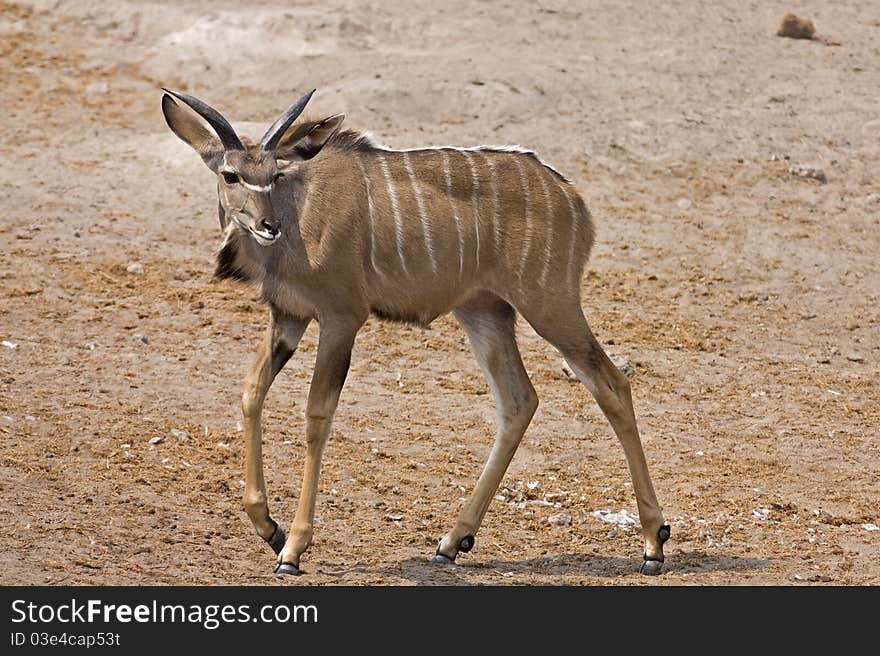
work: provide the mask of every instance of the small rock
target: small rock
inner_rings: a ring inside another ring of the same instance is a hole
[[[572,518],[570,514],[564,513],[560,513],[549,516],[546,521],[552,525],[559,526],[567,526],[572,524]]]
[[[85,347],[89,350],[95,350],[97,347],[97,343],[95,342],[88,342]]]
[[[630,360],[624,356],[613,354],[609,356],[614,365],[628,378],[632,378],[635,374],[635,370],[634,366]]]
[[[144,266],[139,262],[134,261],[128,264],[126,271],[129,273],[136,275],[143,275],[145,272]]]
[[[806,39],[811,40],[815,38],[816,33],[815,27],[811,20],[801,18],[792,13],[787,13],[783,18],[776,34],[777,36],[795,39]]]
[[[160,437],[161,436],[156,436],[149,440],[149,444],[155,445],[160,443],[164,441],[164,438]]]
[[[227,442],[223,442],[221,441],[217,443],[217,446],[222,449],[229,449],[231,445]]]
[[[846,356],[849,361],[860,363],[865,361],[865,359],[862,355],[854,353],[851,353]]]
[[[618,533],[617,527],[613,527],[609,532],[607,535],[608,538],[613,538],[617,537]]]
[[[691,208],[693,204],[692,201],[686,198],[681,198],[676,203],[678,208],[682,210],[686,210]]]
[[[104,81],[97,81],[91,83],[87,85],[85,90],[88,95],[94,95],[92,94],[103,95],[110,93],[110,87],[108,83]]]
[[[401,521],[404,515],[400,514],[389,513],[385,515],[385,517],[388,521],[397,522]]]
[[[1,344],[5,347],[13,350],[18,348],[18,344],[7,340],[3,340]]]
[[[585,512],[581,509],[579,509],[578,512],[579,523],[584,524],[587,520],[587,516]]]
[[[880,203],[880,193],[873,193],[867,196],[867,198],[868,202],[873,203]]]
[[[760,507],[752,511],[752,516],[756,519],[763,521],[768,520],[770,512],[769,508],[764,507]]]
[[[827,182],[827,177],[823,169],[819,167],[797,164],[793,164],[788,169],[789,173],[798,177],[809,179],[814,179],[823,184]]]
[[[187,432],[177,429],[170,429],[170,435],[178,440],[182,441],[186,441],[190,438]]]
[[[880,526],[879,528],[876,524],[870,523],[865,523],[860,526],[865,530],[871,532],[875,531],[880,530]]]
[[[625,509],[621,509],[619,513],[614,513],[607,509],[599,509],[592,512],[593,517],[602,521],[615,524],[622,527],[633,525],[637,524],[637,518],[632,515]]]
[[[133,335],[133,339],[140,342],[144,344],[148,344],[149,342],[147,336],[138,333]]]

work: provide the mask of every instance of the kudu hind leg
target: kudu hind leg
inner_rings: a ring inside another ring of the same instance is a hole
[[[629,382],[611,361],[589,328],[579,306],[568,313],[556,313],[551,320],[531,322],[534,317],[524,314],[538,333],[559,349],[578,378],[591,392],[616,434],[624,450],[636,498],[645,543],[644,562],[640,570],[643,574],[659,574],[662,568],[663,556],[663,544],[669,537],[669,527],[664,521],[648,469],[637,426]]]
[[[488,381],[497,409],[497,426],[496,437],[487,461],[475,487],[460,515],[454,528],[441,539],[433,562],[452,563],[459,551],[468,551],[473,547],[475,535],[538,405],[537,396],[523,365],[515,339],[515,313],[511,305],[494,297],[456,309],[455,315],[467,334],[478,362]]]
[[[312,540],[317,490],[323,452],[330,435],[332,422],[344,382],[347,376],[354,339],[360,324],[343,327],[328,320],[322,325],[314,372],[308,398],[306,414],[306,435],[307,447],[304,465],[301,492],[291,531],[279,555],[275,573],[295,575],[300,574],[299,565],[301,556],[311,544]]]
[[[242,407],[245,444],[245,485],[243,499],[244,507],[258,534],[269,543],[276,554],[280,552],[285,540],[284,532],[269,514],[262,459],[262,434],[261,419],[263,404],[267,393],[276,376],[295,351],[310,320],[279,314],[272,310],[268,328],[243,386]]]

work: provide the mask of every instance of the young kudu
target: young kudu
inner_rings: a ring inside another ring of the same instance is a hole
[[[580,281],[593,241],[592,217],[570,182],[528,150],[506,147],[387,149],[360,133],[340,130],[344,115],[295,122],[313,93],[308,93],[285,112],[257,143],[241,140],[220,113],[190,95],[166,90],[161,106],[171,131],[196,150],[218,178],[219,214],[224,239],[217,258],[216,276],[254,283],[270,309],[270,323],[244,384],[242,401],[246,466],[244,506],[258,533],[278,555],[276,572],[298,575],[301,556],[311,544],[320,464],[347,371],[356,334],[372,312],[380,317],[425,325],[451,310],[466,332],[497,405],[497,435],[484,468],[453,529],[441,538],[433,562],[453,563],[458,553],[471,550],[476,532],[539,402],[522,363],[514,333],[516,311],[562,353],[572,370],[594,396],[622,444],[629,465],[645,542],[643,574],[661,573],[664,542],[670,537],[650,479],[637,428],[628,381],[613,365],[589,329],[580,304]],[[272,381],[293,353],[311,319],[320,324],[319,344],[306,412],[306,451],[301,494],[289,537],[269,515],[262,465],[261,410]]]

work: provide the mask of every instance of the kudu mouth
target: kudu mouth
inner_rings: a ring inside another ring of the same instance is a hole
[[[237,213],[231,213],[231,220],[235,225],[249,233],[260,246],[267,246],[273,244],[281,234],[279,225],[275,222],[267,219],[263,219],[253,222]]]

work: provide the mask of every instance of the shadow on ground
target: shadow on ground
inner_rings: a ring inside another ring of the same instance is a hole
[[[376,575],[391,578],[403,578],[419,585],[460,585],[490,583],[496,582],[492,575],[499,576],[498,583],[510,576],[510,583],[518,583],[521,577],[548,577],[560,577],[560,582],[578,577],[617,578],[636,573],[641,563],[641,558],[630,558],[577,554],[564,554],[557,556],[547,556],[516,561],[496,560],[483,563],[462,563],[454,565],[438,566],[420,558],[412,558],[395,565],[379,567],[357,567],[326,574],[342,577],[352,574]],[[722,571],[741,572],[766,569],[772,564],[769,559],[690,552],[680,552],[667,557],[664,574],[703,573]]]

